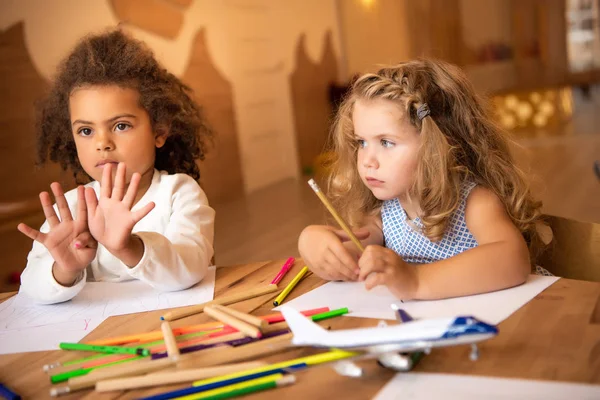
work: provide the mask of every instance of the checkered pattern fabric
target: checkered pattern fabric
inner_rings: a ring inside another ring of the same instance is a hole
[[[418,217],[412,221],[413,227],[407,220],[407,216],[397,198],[385,201],[382,206],[381,213],[385,246],[393,250],[407,262],[412,263],[429,263],[449,258],[461,253],[478,245],[476,240],[466,226],[465,216],[466,200],[469,194],[476,184],[472,182],[466,182],[461,189],[460,204],[451,217],[446,233],[440,241],[432,242],[422,232],[423,224]],[[535,274],[549,276],[553,276],[550,272],[540,266],[536,266]]]
[[[426,237],[421,231],[423,225],[419,217],[412,221],[415,228],[408,223],[407,216],[398,199],[384,201],[381,212],[385,246],[393,250],[409,263],[429,263],[452,257],[469,249],[476,247],[478,243],[466,226],[465,215],[466,199],[471,190],[477,185],[472,182],[466,182],[461,189],[459,206],[450,219],[447,231],[441,241],[433,242]]]

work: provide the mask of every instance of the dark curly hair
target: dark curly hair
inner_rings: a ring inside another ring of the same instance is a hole
[[[46,97],[36,104],[37,112],[36,128],[38,165],[44,164],[49,160],[60,164],[63,170],[72,169],[76,182],[81,183],[92,180],[84,171],[78,159],[69,116],[69,97],[75,88],[91,85],[116,85],[137,90],[140,95],[139,104],[148,112],[153,130],[168,129],[168,137],[164,145],[156,149],[155,168],[170,173],[186,173],[198,181],[200,174],[196,160],[204,160],[208,142],[212,139],[212,133],[204,121],[199,106],[191,99],[191,89],[157,62],[152,52],[143,42],[136,40],[119,30],[112,30],[106,33],[86,36],[60,64],[54,81]]]

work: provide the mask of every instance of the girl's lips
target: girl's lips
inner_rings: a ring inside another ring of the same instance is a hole
[[[378,180],[374,178],[366,178],[367,184],[370,186],[381,186],[385,183],[382,181]]]
[[[107,160],[102,160],[96,164],[96,167],[102,167],[107,164],[119,165],[117,161]]]

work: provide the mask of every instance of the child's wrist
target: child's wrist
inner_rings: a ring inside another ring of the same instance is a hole
[[[74,285],[77,279],[81,273],[81,271],[72,271],[66,270],[60,266],[54,261],[52,268],[52,274],[55,281],[61,285],[66,287],[70,287]]]
[[[127,245],[122,249],[118,251],[109,251],[117,258],[130,268],[134,267],[138,264],[142,257],[144,253],[144,244],[142,240],[139,236],[131,234]]]

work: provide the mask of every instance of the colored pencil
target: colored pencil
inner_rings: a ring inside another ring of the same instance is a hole
[[[276,276],[271,283],[272,284],[278,285],[279,283],[285,275],[292,267],[295,261],[295,257],[291,257],[287,259],[287,260],[284,264],[279,272]]]
[[[277,285],[268,285],[266,286],[253,288],[246,291],[227,296],[204,303],[199,305],[186,307],[176,310],[167,313],[160,318],[163,320],[172,321],[195,314],[203,312],[205,306],[216,304],[225,305],[234,303],[274,292],[278,290]]]
[[[260,329],[266,328],[269,324],[267,321],[259,317],[236,310],[232,308],[220,305],[212,305],[211,307],[230,315],[239,320],[243,321],[252,325]]]
[[[354,234],[350,228],[343,219],[337,212],[329,201],[325,195],[321,190],[316,182],[312,178],[307,182],[313,190],[340,226],[346,233],[350,239],[362,253],[364,251],[364,247]]]
[[[255,338],[260,338],[262,335],[260,329],[248,323],[238,319],[229,314],[219,310],[212,306],[208,306],[204,308],[204,313],[226,324],[235,328],[249,336]]]
[[[244,363],[206,368],[201,368],[168,372],[159,372],[137,377],[121,378],[99,381],[96,385],[95,389],[100,392],[135,389],[179,383],[190,382],[195,380],[208,378],[224,374],[234,373],[242,370],[264,366],[266,362],[260,361],[253,361]]]
[[[264,390],[290,385],[296,382],[296,379],[294,375],[287,375],[277,379],[275,381],[259,382],[259,379],[246,382],[243,384],[233,385],[222,389],[222,392],[213,391],[204,393],[200,396],[194,396],[193,399],[198,400],[221,400],[253,393]]]
[[[109,346],[90,345],[83,343],[60,343],[59,347],[64,350],[89,351],[112,354],[125,354],[143,356],[149,356],[151,352],[147,349],[138,347]]]
[[[291,291],[298,283],[304,276],[308,271],[308,267],[304,266],[302,269],[293,279],[286,287],[276,298],[273,303],[275,307],[276,306],[280,305],[287,296]]]

